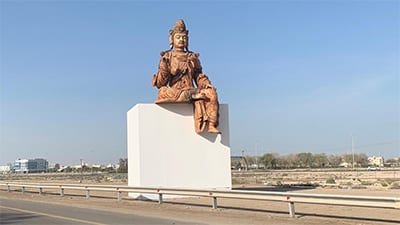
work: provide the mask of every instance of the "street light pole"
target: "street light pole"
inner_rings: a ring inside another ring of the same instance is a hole
[[[255,144],[256,160],[256,169],[258,169],[258,155],[257,142]]]
[[[81,169],[81,178],[80,183],[82,183],[83,179],[83,159],[80,159]]]
[[[351,136],[352,140],[351,138],[352,142],[352,148],[351,146],[352,150],[352,167],[354,171],[355,158],[354,157],[354,142],[353,135]]]

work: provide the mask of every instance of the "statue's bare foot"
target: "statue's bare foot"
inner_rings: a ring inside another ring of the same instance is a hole
[[[208,128],[208,132],[210,133],[221,134],[221,133],[213,124],[209,124]]]

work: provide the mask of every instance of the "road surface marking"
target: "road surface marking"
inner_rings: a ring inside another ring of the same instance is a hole
[[[36,214],[49,217],[71,221],[82,223],[97,225],[106,225],[106,224],[94,222],[92,221],[78,219],[67,217],[44,213],[27,210],[20,209],[11,207],[1,206],[0,204],[0,208],[2,208],[17,211],[34,214]]]

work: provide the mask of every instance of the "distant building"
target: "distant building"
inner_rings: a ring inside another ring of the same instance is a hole
[[[384,165],[384,159],[383,157],[371,156],[373,157],[368,157],[368,164],[371,165],[381,167],[385,166]]]
[[[339,164],[339,167],[343,167],[347,168],[351,166],[351,163],[343,162]]]
[[[10,172],[11,170],[10,166],[6,165],[8,166],[0,166],[0,174],[6,174]]]
[[[27,173],[46,172],[48,169],[48,161],[44,159],[19,159],[15,161],[13,167],[15,172],[18,173]]]

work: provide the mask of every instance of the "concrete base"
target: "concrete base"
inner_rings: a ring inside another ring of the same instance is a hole
[[[224,104],[220,105],[220,123],[218,128],[223,134],[212,134],[205,132],[201,134],[197,134],[194,130],[193,113],[193,106],[189,104],[136,104],[127,114],[127,121],[128,133],[127,137],[128,145],[128,185],[136,187],[184,188],[228,190],[231,189],[230,148],[229,144],[228,109],[228,105]],[[157,199],[159,195],[141,195],[153,199]],[[129,196],[138,197],[141,194],[132,194]]]

